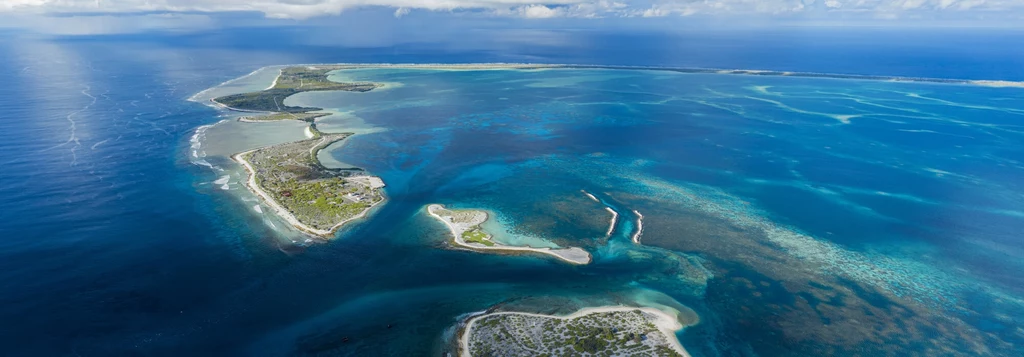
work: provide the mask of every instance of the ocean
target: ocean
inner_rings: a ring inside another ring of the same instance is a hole
[[[1024,80],[1024,57],[1013,44],[1019,37],[957,32],[946,39],[974,50],[922,43],[923,34],[900,33],[881,44],[863,42],[878,33],[789,32],[766,34],[733,33],[710,36],[656,34],[567,33],[575,47],[521,45],[464,47],[405,44],[374,49],[268,44],[243,31],[210,34],[47,38],[9,35],[0,40],[2,92],[0,203],[0,341],[4,355],[445,355],[460,318],[498,305],[507,310],[558,313],[605,304],[656,305],[680,311],[694,324],[677,335],[693,356],[1020,355],[1024,345],[1022,288],[1024,212],[1024,89],[927,83],[599,69],[465,71],[366,69],[339,72],[333,78],[390,83],[385,89],[363,93],[323,92],[296,94],[287,104],[319,106],[337,113],[317,125],[322,130],[358,133],[320,153],[321,162],[337,167],[359,167],[386,180],[388,202],[329,242],[315,243],[289,229],[242,186],[242,172],[227,156],[245,149],[303,138],[303,126],[296,123],[244,123],[204,103],[210,95],[266,88],[274,78],[272,65],[341,62],[471,63],[514,62],[725,68],[942,78]],[[577,267],[538,255],[493,255],[450,249],[447,229],[423,212],[428,203],[492,211],[498,240],[542,246],[580,246],[594,255],[593,263]],[[640,245],[631,242],[639,212],[644,217]],[[307,33],[283,30],[270,37],[284,41]],[[620,214],[610,235],[606,205]]]

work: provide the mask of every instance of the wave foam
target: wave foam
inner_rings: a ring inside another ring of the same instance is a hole
[[[219,185],[222,190],[226,190],[230,189],[228,184],[230,180],[230,176],[229,175],[225,175],[220,177],[212,183]]]

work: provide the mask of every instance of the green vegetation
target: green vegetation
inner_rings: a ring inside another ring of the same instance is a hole
[[[213,99],[216,102],[235,110],[273,112],[299,113],[320,110],[322,108],[298,107],[283,105],[285,98],[300,92],[294,89],[270,89],[257,92],[253,92],[237,94],[220,97]]]
[[[490,235],[478,228],[469,230],[462,233],[462,239],[468,243],[477,243],[482,244],[488,246],[493,246],[496,244],[490,240]]]
[[[474,356],[519,356],[523,355],[546,356],[650,356],[681,357],[680,353],[672,347],[672,337],[664,334],[650,322],[659,317],[637,310],[619,310],[607,312],[596,312],[569,319],[512,313],[497,313],[476,319],[468,337],[470,354]]]
[[[236,94],[214,98],[213,101],[235,110],[298,114],[321,110],[321,108],[289,106],[284,104],[285,99],[294,94],[310,91],[327,91],[334,90],[343,91],[364,92],[372,90],[380,86],[380,84],[372,83],[341,83],[328,80],[328,73],[341,67],[334,66],[320,66],[314,67],[299,66],[283,68],[273,87],[262,91]],[[258,120],[276,120],[274,119],[254,119]],[[313,119],[307,117],[308,121]]]
[[[298,220],[312,228],[327,231],[339,223],[357,216],[373,205],[381,202],[384,198],[379,188],[372,187],[364,180],[354,176],[359,173],[355,171],[339,171],[326,169],[316,160],[315,155],[318,150],[332,143],[345,138],[351,134],[323,134],[311,127],[316,136],[311,139],[259,149],[248,154],[243,158],[253,166],[256,184]]]
[[[311,139],[258,149],[237,158],[249,163],[256,186],[299,221],[298,228],[317,235],[326,235],[342,224],[362,214],[374,205],[384,200],[381,189],[383,185],[379,178],[355,177],[359,170],[331,170],[322,166],[316,158],[317,152],[332,143],[343,139],[352,134],[325,134],[316,129],[315,119],[330,114],[312,112],[322,109],[284,105],[284,100],[293,94],[310,91],[323,91],[334,90],[364,92],[379,87],[377,83],[342,83],[330,81],[327,75],[332,71],[343,68],[339,66],[296,66],[282,69],[271,88],[262,91],[236,94],[214,98],[213,101],[234,110],[265,113],[243,118],[250,121],[298,120],[310,122],[309,129],[313,134]]]
[[[427,209],[428,213],[445,223],[449,228],[455,245],[464,247],[476,251],[498,252],[512,254],[519,254],[523,252],[533,252],[550,255],[574,264],[588,264],[592,256],[584,250],[576,247],[568,248],[535,248],[528,246],[507,245],[495,240],[481,225],[487,221],[489,216],[487,211],[467,209],[445,209],[443,205],[437,204],[428,204]]]
[[[373,83],[344,83],[331,81],[327,78],[329,73],[342,68],[337,66],[298,66],[283,68],[273,88],[274,89],[291,89],[302,91],[341,90],[363,92],[371,90],[380,85]]]

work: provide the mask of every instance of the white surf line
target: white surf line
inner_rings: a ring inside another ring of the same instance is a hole
[[[257,69],[243,76],[227,80],[215,86],[206,89],[199,92],[188,98],[188,101],[192,101],[194,102],[198,101],[198,98],[204,95],[208,92],[214,90],[223,86],[227,84],[239,81],[254,75],[259,72],[265,69],[273,66],[266,66]]]
[[[606,237],[611,236],[614,230],[618,217],[618,213],[614,210],[611,208],[606,206],[605,209],[606,210],[612,214],[612,217],[610,221],[609,227],[606,233]]]
[[[600,202],[601,201],[592,194],[584,190],[581,190],[582,194],[583,193],[591,199],[596,202]]]
[[[624,312],[639,310],[653,315],[657,318],[654,324],[666,338],[676,352],[685,357],[691,357],[676,337],[675,332],[684,327],[677,318],[664,311],[655,308],[647,307],[632,307],[617,305],[619,306],[608,306],[585,308],[566,316],[550,315],[522,312],[498,312],[477,314],[470,317],[463,332],[459,337],[460,353],[460,357],[470,357],[469,341],[474,323],[478,320],[485,317],[500,315],[518,315],[565,320],[570,320],[595,313]]]
[[[632,239],[632,241],[636,244],[640,244],[640,238],[643,231],[643,215],[638,212],[637,210],[633,210],[633,211],[637,216],[637,231],[633,234]]]

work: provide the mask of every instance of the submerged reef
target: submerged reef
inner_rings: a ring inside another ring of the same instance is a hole
[[[720,346],[731,346],[768,355],[791,356],[826,355],[895,355],[992,356],[1015,355],[1020,329],[1013,329],[1013,315],[991,312],[1009,308],[1020,299],[999,293],[946,267],[924,264],[917,255],[882,254],[830,242],[776,221],[754,203],[712,186],[663,180],[643,174],[643,166],[610,159],[551,156],[529,164],[536,176],[569,166],[578,177],[601,177],[602,187],[593,189],[628,217],[627,209],[642,213],[642,231],[635,226],[631,233],[642,232],[627,251],[623,245],[595,251],[600,261],[613,260],[620,253],[638,261],[660,261],[658,271],[672,274],[638,274],[635,282],[680,296],[700,296],[701,304],[695,304],[707,319],[686,333],[693,337],[687,348],[708,355],[724,354]],[[964,303],[966,298],[990,295],[998,305]],[[992,329],[979,328],[974,321],[992,321]],[[683,253],[676,257],[645,248]]]
[[[613,193],[618,199],[645,207],[643,244],[679,251],[701,251],[704,265],[716,278],[707,281],[705,302],[723,318],[720,326],[697,326],[696,329],[717,329],[720,343],[748,345],[764,353],[778,355],[844,355],[858,352],[868,355],[886,355],[903,351],[912,345],[918,352],[907,355],[1001,355],[1012,347],[965,322],[961,317],[973,315],[952,302],[960,288],[955,277],[949,276],[947,281],[930,280],[941,273],[910,262],[883,259],[848,250],[772,223],[740,201],[714,190],[684,187],[649,181],[643,184],[659,194]],[[773,336],[762,338],[736,340],[736,336]],[[763,316],[774,316],[772,320],[764,321]]]

